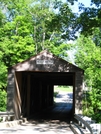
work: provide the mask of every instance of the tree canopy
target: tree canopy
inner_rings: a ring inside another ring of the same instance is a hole
[[[0,0],[0,60],[0,89],[5,89],[7,85],[7,69],[11,66],[28,58],[31,56],[36,54],[43,50],[47,49],[51,52],[63,58],[68,59],[67,50],[75,50],[75,64],[85,70],[85,76],[84,80],[87,86],[90,90],[89,96],[87,102],[88,107],[90,107],[90,112],[87,108],[89,115],[94,117],[95,112],[97,116],[96,118],[98,122],[101,122],[101,119],[98,119],[101,108],[100,100],[101,92],[101,45],[101,24],[100,26],[101,20],[101,0],[91,0],[91,7],[86,7],[81,3],[78,8],[79,8],[79,13],[74,13],[72,10],[70,5],[72,5],[78,0],[68,0],[66,1],[58,0],[5,0]],[[72,40],[76,42],[71,43],[71,44],[67,42]],[[3,103],[4,104],[5,100]]]
[[[69,26],[70,27],[72,20],[74,20],[74,15],[69,7],[68,3],[67,2],[63,3],[62,1],[51,0],[40,0],[40,2],[37,0],[13,0],[15,1],[9,0],[5,0],[3,1],[1,0],[0,5],[0,41],[1,65],[0,67],[2,75],[0,75],[1,82],[0,86],[3,87],[6,85],[7,68],[30,57],[31,56],[36,54],[43,50],[47,49],[57,55],[62,56],[66,55],[66,50],[68,49],[68,45],[64,43],[67,39],[68,40],[74,36],[70,34]]]
[[[77,18],[76,21],[75,27],[81,31],[81,33],[85,35],[85,36],[92,35],[94,34],[94,30],[99,29],[100,31],[101,25],[100,26],[101,20],[101,1],[99,0],[91,0],[91,7],[85,7],[82,3],[79,5],[79,9],[80,13]]]
[[[86,103],[84,103],[84,114],[85,114],[92,117],[92,118],[98,122],[101,122],[100,114],[101,110],[101,105],[100,101],[101,93],[101,47],[99,46],[95,46],[97,45],[93,42],[92,37],[93,36],[89,37],[80,36],[80,37],[77,41],[73,46],[74,49],[74,46],[76,51],[75,56],[75,63],[85,71],[84,76],[84,82],[88,92]]]

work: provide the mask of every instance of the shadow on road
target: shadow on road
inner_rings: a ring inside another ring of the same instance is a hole
[[[50,122],[48,121],[52,122],[55,121],[53,122],[57,121],[55,122],[65,122],[69,123],[72,118],[72,110],[73,104],[72,97],[72,93],[66,93],[68,94],[64,93],[60,93],[56,96],[54,106],[51,107],[47,109],[45,109],[42,111],[36,114],[29,119],[29,121],[33,121],[32,120],[35,122],[48,122],[46,121]]]
[[[70,123],[69,123],[71,119],[72,103],[72,95],[70,98],[68,94],[58,94],[57,99],[56,97],[54,106],[44,110],[36,114],[29,119],[27,123],[23,123],[20,125],[14,127],[8,128],[4,128],[0,129],[0,134],[27,134],[29,133],[32,134],[30,133],[41,134],[39,133],[44,134],[73,134],[73,133],[70,128]]]

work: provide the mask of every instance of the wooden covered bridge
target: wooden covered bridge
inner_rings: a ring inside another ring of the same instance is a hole
[[[43,51],[37,55],[30,58],[29,59],[15,65],[8,69],[8,82],[7,91],[8,99],[7,110],[13,112],[14,112],[16,119],[19,119],[21,115],[27,117],[28,117],[39,111],[40,111],[53,105],[53,99],[54,85],[64,85],[73,86],[73,103],[72,114],[76,113],[77,114],[82,113],[82,87],[84,71],[76,66],[52,54],[45,50],[46,51]]]

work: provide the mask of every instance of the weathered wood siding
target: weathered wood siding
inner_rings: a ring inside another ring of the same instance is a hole
[[[14,110],[14,97],[15,87],[14,76],[14,72],[16,72],[12,69],[8,71],[8,79],[7,92],[7,110],[11,112],[15,111]]]

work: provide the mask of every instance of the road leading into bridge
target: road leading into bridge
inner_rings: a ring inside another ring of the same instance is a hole
[[[51,108],[47,109],[49,110],[45,110],[42,112],[37,114],[29,119],[27,123],[23,123],[23,124],[8,128],[0,128],[0,134],[33,134],[31,133],[36,134],[73,134],[73,132],[71,131],[69,123],[71,119],[71,115],[70,112],[72,108],[72,93],[68,93],[60,92],[57,96],[55,100],[55,106]]]

